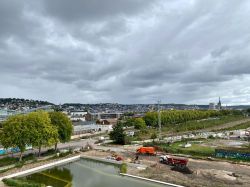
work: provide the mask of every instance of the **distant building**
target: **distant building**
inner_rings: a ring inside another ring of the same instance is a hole
[[[136,114],[135,114],[131,117],[136,118],[142,118],[146,115],[143,113],[138,113]]]
[[[219,101],[217,105],[217,109],[220,110],[222,109],[222,104],[219,96]]]
[[[87,113],[87,112],[79,110],[74,110],[69,112],[69,117],[71,120],[72,121],[85,121],[85,116]]]
[[[88,113],[84,116],[86,116],[86,120],[89,121],[94,121],[104,119],[119,119],[122,115],[122,113]]]
[[[116,119],[118,118],[113,118],[111,119],[100,119],[96,121],[96,124],[105,125],[116,125],[118,120]]]
[[[87,113],[87,112],[79,110],[72,110],[74,111],[70,111],[70,115],[73,116],[81,116],[81,117],[86,115]]]
[[[209,110],[216,110],[216,106],[215,103],[209,103]]]

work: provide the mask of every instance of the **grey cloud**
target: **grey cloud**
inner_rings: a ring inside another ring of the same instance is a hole
[[[125,1],[121,0],[91,1],[42,0],[34,2],[24,1],[5,0],[0,2],[0,84],[1,88],[0,97],[12,97],[42,98],[54,102],[111,102],[134,103],[151,103],[160,98],[163,102],[192,103],[207,103],[219,96],[223,96],[228,104],[238,102],[249,102],[250,89],[248,84],[250,77],[249,52],[250,48],[249,41],[250,25],[248,20],[250,5],[249,1],[232,1],[220,0],[204,1],[200,0],[192,1],[181,0],[177,1],[166,1],[162,0],[154,1],[134,0]]]
[[[93,0],[89,1],[83,0],[75,0],[74,3],[66,0],[54,0],[52,1],[48,0],[44,0],[45,12],[59,19],[59,20],[71,22],[82,21],[90,22],[93,21],[100,21],[100,20],[115,16],[129,16],[132,14],[136,14],[146,6],[154,2],[151,0],[125,0],[127,1],[121,0],[105,0],[101,2],[98,0]]]

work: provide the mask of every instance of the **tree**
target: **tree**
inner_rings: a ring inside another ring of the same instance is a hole
[[[33,112],[28,114],[27,117],[27,119],[30,125],[30,131],[33,133],[31,141],[32,142],[32,146],[37,147],[39,150],[38,155],[40,158],[41,151],[41,147],[44,146],[50,146],[58,142],[58,132],[56,127],[51,124],[51,121],[47,112],[43,111],[36,111],[38,112]]]
[[[1,143],[6,149],[9,148],[14,148],[18,147],[20,151],[19,161],[22,161],[22,157],[24,150],[25,152],[26,145],[30,145],[31,143],[31,134],[29,126],[29,123],[27,123],[27,116],[25,115],[18,115],[16,116],[12,116],[8,118],[4,123],[3,121],[3,126],[2,130],[0,134],[0,139]]]
[[[134,118],[130,118],[126,119],[126,121],[124,122],[124,126],[125,126],[129,127],[134,126]]]
[[[157,122],[158,118],[157,117],[157,113],[155,112],[148,112],[144,117],[145,122],[147,126],[150,126],[157,127]]]
[[[73,129],[73,127],[72,123],[69,119],[64,113],[60,112],[50,112],[49,115],[51,122],[52,125],[57,128],[58,133],[58,137],[60,142],[64,143],[70,141]],[[57,143],[59,142],[56,142],[55,145],[55,152],[57,149]]]
[[[134,127],[135,129],[144,130],[147,128],[145,121],[141,118],[138,118],[134,119]]]
[[[109,135],[111,140],[114,140],[115,143],[120,144],[125,144],[125,140],[126,134],[124,132],[122,123],[118,122],[117,125],[116,124],[113,128],[113,129],[112,133],[111,131]]]

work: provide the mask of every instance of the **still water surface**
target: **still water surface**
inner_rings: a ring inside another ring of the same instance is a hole
[[[117,166],[99,162],[89,160],[81,159],[81,160],[62,166],[57,167],[27,176],[22,178],[29,180],[46,184],[47,186],[60,187],[162,187],[167,185],[159,185],[154,183],[148,182],[143,181],[127,177],[119,176],[119,167]]]

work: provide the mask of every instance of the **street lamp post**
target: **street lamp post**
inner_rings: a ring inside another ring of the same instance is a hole
[[[158,120],[159,134],[159,141],[162,137],[161,136],[161,116],[160,103],[160,99],[158,102]]]

